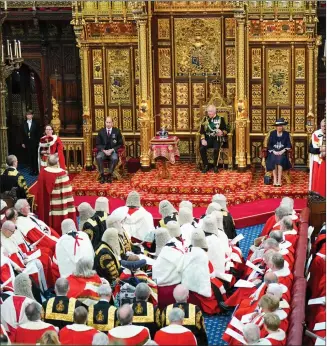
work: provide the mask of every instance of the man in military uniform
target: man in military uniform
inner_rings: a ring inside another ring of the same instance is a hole
[[[101,241],[102,231],[102,226],[103,228],[101,221],[99,217],[89,203],[85,202],[82,202],[78,207],[79,214],[81,219],[85,220],[81,228],[81,225],[79,225],[80,230],[81,230],[88,234],[89,237],[91,241],[93,247],[95,250]]]
[[[138,325],[146,327],[150,330],[151,339],[154,339],[155,334],[160,328],[160,310],[154,307],[152,303],[148,302],[149,296],[150,298],[151,291],[149,287],[146,283],[139,283],[136,288],[135,293],[135,302],[132,306],[134,313],[133,321],[133,325]]]
[[[14,155],[9,155],[6,160],[8,167],[1,176],[1,192],[9,191],[13,188],[16,188],[16,194],[18,199],[26,199],[27,197],[31,197],[28,192],[28,188],[24,176],[20,173],[19,173],[17,169],[18,163],[17,157]]]
[[[173,291],[173,295],[176,303],[167,306],[161,313],[161,328],[168,326],[170,323],[168,318],[169,314],[173,308],[179,308],[183,310],[185,314],[183,326],[189,329],[193,333],[197,340],[197,345],[208,345],[207,333],[206,332],[203,315],[199,307],[195,305],[187,303],[189,295],[189,290],[182,285],[177,285]]]
[[[107,334],[109,330],[113,329],[114,327],[118,325],[117,314],[117,308],[110,303],[112,295],[112,291],[110,285],[104,284],[99,287],[98,291],[100,298],[99,302],[94,305],[91,305],[88,310],[88,314],[87,325]]]
[[[200,132],[201,136],[200,151],[201,157],[203,164],[203,168],[202,173],[208,172],[209,168],[207,156],[207,148],[214,148],[214,172],[217,173],[218,171],[217,160],[218,162],[219,151],[223,142],[223,138],[227,133],[227,127],[225,122],[224,117],[218,115],[216,111],[216,107],[213,105],[209,105],[207,109],[207,116],[205,116],[202,122]]]
[[[94,268],[97,272],[99,276],[104,278],[108,280],[111,284],[119,277],[120,273],[120,247],[118,235],[118,231],[113,228],[108,228],[103,235],[100,243],[95,251]]]
[[[68,325],[74,324],[74,309],[80,306],[84,306],[82,303],[74,298],[68,298],[67,293],[69,289],[69,284],[66,278],[60,278],[56,280],[55,289],[56,297],[53,297],[46,301],[42,303],[43,311],[43,321],[51,324],[61,329]]]

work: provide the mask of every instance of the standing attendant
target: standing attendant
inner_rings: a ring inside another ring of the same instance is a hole
[[[39,146],[39,159],[40,171],[47,167],[48,163],[48,157],[53,154],[57,155],[59,160],[59,167],[65,170],[66,168],[62,142],[59,136],[53,134],[53,129],[51,125],[45,125],[45,135],[40,139]]]
[[[218,171],[218,162],[219,152],[221,147],[223,143],[223,139],[227,134],[227,127],[223,116],[218,116],[216,108],[214,105],[209,105],[207,109],[207,116],[205,116],[202,122],[200,132],[201,136],[200,151],[201,157],[203,164],[203,168],[202,173],[205,173],[209,171],[209,167],[207,155],[207,148],[214,148],[214,172],[217,173]]]
[[[101,174],[101,178],[100,182],[101,184],[105,183],[104,170],[103,160],[109,160],[109,173],[108,182],[111,182],[112,178],[112,174],[118,162],[118,155],[117,150],[123,145],[123,141],[121,133],[119,129],[113,126],[113,121],[111,117],[107,117],[105,123],[106,126],[99,131],[96,140],[96,146],[98,151],[96,159],[98,167],[99,173]]]
[[[22,136],[23,140],[22,142],[22,146],[26,151],[28,159],[30,170],[31,175],[38,175],[38,157],[37,153],[38,149],[38,145],[40,137],[40,127],[38,123],[33,119],[33,112],[29,110],[26,114],[26,119],[23,123],[22,128]]]
[[[289,124],[283,118],[279,118],[275,123],[276,129],[270,133],[268,144],[268,154],[266,162],[266,169],[273,172],[273,184],[276,188],[282,186],[282,174],[283,170],[288,170],[291,168],[291,164],[289,160],[287,155],[287,151],[291,149],[291,143],[290,136],[288,132],[284,130],[283,126]]]

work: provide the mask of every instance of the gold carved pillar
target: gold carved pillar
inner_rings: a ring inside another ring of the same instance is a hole
[[[140,77],[139,81],[140,85],[140,95],[138,115],[140,123],[140,137],[141,155],[140,159],[141,167],[144,171],[150,169],[150,162],[149,145],[151,137],[151,119],[152,109],[149,91],[149,76],[152,72],[150,67],[148,53],[148,47],[149,45],[147,32],[148,20],[147,14],[145,12],[143,2],[134,3],[133,14],[137,22],[138,32],[138,51],[139,59]]]
[[[82,42],[84,35],[84,31],[85,21],[81,15],[82,4],[78,1],[72,2],[72,14],[73,18],[71,23],[74,27],[75,37],[76,35],[77,46],[79,49],[79,53],[81,64],[81,82],[82,86],[83,118],[83,136],[85,141],[84,146],[84,154],[85,170],[92,170],[92,122],[90,108],[90,93],[89,70],[89,60],[88,56],[89,52],[88,47],[83,44]]]
[[[245,13],[244,8],[239,8],[235,14],[237,25],[236,40],[236,48],[237,78],[236,97],[237,103],[235,127],[236,143],[236,162],[239,170],[244,171],[247,166],[247,150],[249,150],[247,142],[248,128],[249,127],[247,105],[245,92],[246,88],[245,79],[246,73],[245,69],[246,63],[246,54],[245,45],[246,41],[245,32]]]

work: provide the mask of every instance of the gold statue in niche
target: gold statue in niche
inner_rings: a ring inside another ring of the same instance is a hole
[[[176,73],[178,75],[182,75],[190,73],[200,75],[207,73],[210,75],[220,74],[220,67],[221,53],[220,49],[221,35],[221,22],[220,18],[209,18],[205,19],[195,18],[179,18],[175,20],[175,51]]]

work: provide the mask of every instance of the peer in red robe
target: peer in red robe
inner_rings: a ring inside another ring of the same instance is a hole
[[[326,128],[325,119],[321,122],[321,127],[322,128],[312,133],[311,142],[309,147],[310,159],[310,167],[309,190],[319,193],[322,196],[326,197],[326,135],[325,130]]]
[[[110,344],[117,343],[121,343],[126,346],[139,345],[144,345],[150,338],[150,333],[148,328],[142,326],[130,325],[126,325],[122,326],[118,326],[108,331],[108,336]]]
[[[61,344],[74,345],[92,345],[93,336],[99,332],[94,328],[83,324],[79,324],[73,323],[75,324],[65,326],[64,328],[60,330],[59,335],[59,337]]]
[[[58,331],[54,326],[48,323],[46,323],[40,320],[36,321],[29,321],[18,326],[16,333],[15,342],[17,344],[36,344],[38,341],[46,331],[53,331],[57,333]]]
[[[186,328],[181,325],[174,324],[170,324],[169,326],[163,328],[156,333],[154,340],[159,346],[162,345],[197,345],[197,343],[196,339],[194,335],[190,330]]]
[[[70,218],[76,221],[76,212],[72,190],[72,186],[70,183],[68,174],[64,169],[57,167],[58,159],[54,155],[50,155],[48,164],[50,165],[40,172],[37,185],[38,189],[36,196],[36,202],[38,206],[38,212],[40,219],[53,228],[61,235],[61,222],[65,219]]]

